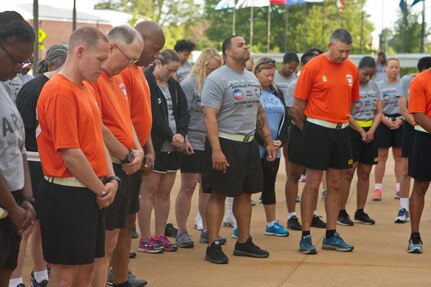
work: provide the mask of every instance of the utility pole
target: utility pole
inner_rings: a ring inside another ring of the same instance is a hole
[[[35,39],[33,57],[34,57],[33,62],[36,63],[39,61],[39,39],[38,35],[39,27],[39,15],[38,4],[38,0],[33,0],[33,28],[35,32]]]

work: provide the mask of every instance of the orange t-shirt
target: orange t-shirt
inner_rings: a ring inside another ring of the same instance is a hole
[[[141,146],[145,145],[150,135],[152,126],[151,96],[149,87],[146,79],[141,67],[134,64],[130,67],[124,69],[121,73],[122,78],[127,90],[132,120],[136,132]]]
[[[427,116],[431,118],[431,71],[428,69],[418,74],[420,75],[415,76],[411,83],[409,90],[409,107],[408,109],[409,113],[423,113],[427,115]]]
[[[133,133],[133,126],[130,114],[127,91],[120,75],[110,76],[106,71],[102,70],[102,73],[96,82],[89,84],[94,87],[97,101],[101,108],[102,119],[104,124],[112,133],[119,142],[129,149],[135,149],[135,145]]]
[[[61,177],[71,177],[73,176],[67,168],[61,156],[60,150],[70,148],[80,148],[84,154],[98,177],[103,177],[107,175],[107,171],[105,149],[102,132],[102,121],[100,111],[94,98],[94,92],[91,86],[86,83],[79,85],[67,79],[64,75],[58,74],[45,84],[40,95],[37,106],[37,113],[39,122],[39,126],[36,131],[37,142],[39,150],[44,176]]]
[[[324,120],[335,123],[347,122],[349,120],[352,101],[360,100],[359,91],[359,82],[358,71],[356,67],[350,60],[346,60],[340,64],[329,61],[324,54],[323,54],[309,61],[303,68],[297,82],[294,92],[294,97],[307,101],[304,114],[308,117]]]

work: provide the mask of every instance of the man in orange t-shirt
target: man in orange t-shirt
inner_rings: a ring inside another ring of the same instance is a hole
[[[104,229],[102,208],[107,208],[114,200],[119,182],[112,169],[111,160],[104,144],[101,126],[102,122],[99,108],[94,100],[93,89],[83,80],[96,81],[100,73],[100,67],[108,57],[109,49],[107,37],[96,29],[91,27],[84,27],[75,31],[70,38],[67,59],[61,71],[44,86],[39,99],[37,107],[39,126],[36,133],[42,167],[45,178],[41,183],[37,202],[42,233],[42,241],[44,257],[51,267],[50,286],[91,286],[91,279],[94,273],[94,260],[104,256]]]
[[[306,254],[317,254],[316,250],[312,243],[310,229],[313,213],[313,203],[318,195],[318,190],[322,177],[323,171],[326,171],[328,193],[326,201],[327,225],[326,235],[323,241],[322,249],[342,251],[353,251],[353,246],[344,242],[336,231],[336,225],[340,207],[340,182],[344,169],[350,168],[353,162],[348,125],[352,103],[359,99],[359,81],[357,67],[347,59],[352,48],[352,38],[350,33],[342,28],[332,32],[327,52],[313,59],[304,66],[298,79],[294,94],[294,121],[297,127],[302,130],[304,142],[304,152],[303,157],[304,165],[307,169],[307,178],[301,201],[302,235],[300,242],[300,252]]]
[[[128,286],[128,261],[130,246],[129,240],[131,228],[128,218],[139,210],[139,189],[133,190],[129,184],[130,176],[139,172],[144,155],[143,151],[135,132],[131,119],[127,91],[120,75],[122,70],[136,62],[140,55],[143,47],[143,41],[135,29],[128,25],[122,25],[114,28],[107,35],[110,41],[110,51],[109,56],[98,80],[92,84],[101,110],[103,124],[102,128],[104,140],[112,159],[113,168],[117,176],[119,176],[122,182],[113,203],[105,212],[105,257],[97,262],[93,286],[106,286],[109,264],[112,255],[112,280],[115,286]],[[119,236],[120,233],[128,234],[127,240]],[[145,283],[142,279],[141,287]]]
[[[424,197],[430,184],[431,178],[431,170],[429,167],[431,160],[431,79],[431,71],[428,69],[419,74],[412,80],[409,92],[410,95],[408,112],[413,115],[414,120],[416,124],[415,129],[409,164],[409,176],[414,177],[414,184],[409,204],[411,225],[411,234],[408,247],[408,253],[422,253],[422,243],[419,231],[419,225],[425,201]]]

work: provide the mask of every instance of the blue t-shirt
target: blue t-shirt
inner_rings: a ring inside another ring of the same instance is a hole
[[[283,120],[285,112],[285,107],[280,99],[276,96],[270,91],[261,91],[260,101],[264,109],[266,114],[269,127],[273,140],[278,139],[279,130],[282,124],[281,121]],[[260,145],[259,148],[260,152],[260,156],[262,159],[266,150],[264,146]],[[280,148],[277,152],[277,158],[280,158],[281,154]]]

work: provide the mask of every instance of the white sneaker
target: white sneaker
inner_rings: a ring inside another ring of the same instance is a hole
[[[198,212],[196,216],[194,221],[194,225],[195,229],[199,230],[203,230],[203,227],[202,218],[199,212]]]
[[[234,229],[237,225],[236,219],[235,218],[233,214],[228,214],[226,213],[223,219],[223,225],[227,227],[234,227]]]
[[[409,211],[408,211],[404,208],[402,208],[399,212],[396,218],[395,223],[404,223],[408,221],[409,221]]]

